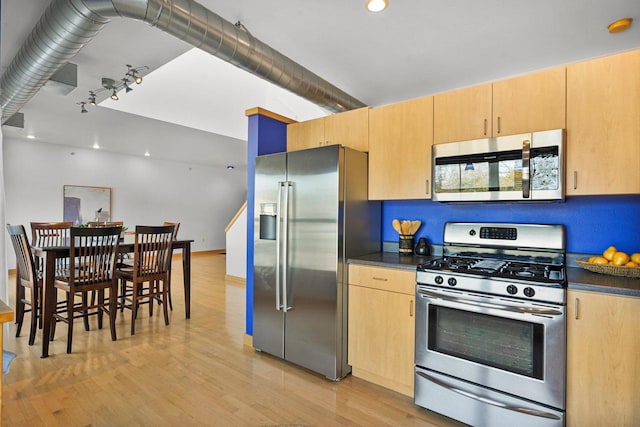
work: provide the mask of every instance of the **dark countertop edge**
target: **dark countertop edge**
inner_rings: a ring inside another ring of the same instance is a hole
[[[570,267],[567,268],[568,289],[635,297],[640,297],[640,280],[636,279],[600,274],[588,271],[578,267]],[[396,252],[381,252],[348,259],[348,263],[409,270],[415,270],[416,266],[421,263],[426,262],[437,257],[432,256],[400,255]]]

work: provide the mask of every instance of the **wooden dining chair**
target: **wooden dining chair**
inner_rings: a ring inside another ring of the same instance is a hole
[[[135,335],[135,323],[140,305],[149,304],[149,315],[152,316],[154,301],[160,301],[163,308],[165,326],[169,324],[168,307],[168,284],[170,279],[171,249],[175,226],[143,226],[137,225],[135,231],[133,267],[119,268],[116,274],[122,286],[120,302],[121,309],[126,308],[131,309],[131,334]],[[131,282],[130,291],[126,290]]]
[[[16,320],[17,326],[16,337],[20,336],[25,312],[31,312],[29,340],[28,344],[33,346],[37,327],[42,315],[42,279],[38,275],[35,262],[24,226],[20,225],[15,226],[7,225],[7,229],[16,255]]]
[[[62,222],[30,222],[32,234],[31,246],[42,248],[58,246],[64,246],[69,244],[70,232],[73,222],[69,221]],[[56,261],[56,270],[63,271],[68,268],[68,259],[61,258]],[[43,260],[35,258],[36,268],[40,277],[42,277],[43,264]]]
[[[172,264],[170,261],[169,267],[170,271],[169,272],[169,279],[167,283],[167,291],[168,295],[169,307],[172,311],[173,309],[172,303],[171,286],[171,268]],[[174,228],[173,236],[173,240],[176,240],[178,231],[180,226],[180,222],[168,222],[166,221],[162,224],[165,226],[173,226]]]
[[[118,290],[115,272],[121,226],[114,227],[72,227],[70,234],[70,261],[69,275],[56,277],[55,288],[66,292],[67,309],[65,313],[55,313],[51,331],[51,340],[55,335],[56,323],[61,321],[68,324],[67,347],[67,353],[71,353],[72,345],[74,319],[83,317],[86,324],[90,315],[97,315],[98,321],[98,328],[102,329],[103,312],[109,316],[112,341],[117,339],[115,325]],[[97,302],[88,302],[88,292],[97,292]],[[75,303],[77,295],[81,296],[81,303]],[[109,298],[105,298],[105,290],[109,290]]]

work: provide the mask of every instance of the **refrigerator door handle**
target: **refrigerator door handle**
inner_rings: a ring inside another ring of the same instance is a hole
[[[282,190],[286,182],[278,182],[278,187],[276,221],[276,252],[275,279],[276,310],[281,311],[283,306],[281,302],[281,295],[280,291],[281,287],[280,279],[281,267],[281,231],[280,218],[282,210]]]
[[[292,185],[292,181],[287,181],[282,183],[285,188],[284,195],[283,231],[282,258],[283,258],[282,293],[282,301],[281,308],[285,313],[293,309],[293,307],[288,305],[287,275],[288,269],[288,249],[287,245],[288,239],[289,219],[288,215],[289,207],[289,196]]]

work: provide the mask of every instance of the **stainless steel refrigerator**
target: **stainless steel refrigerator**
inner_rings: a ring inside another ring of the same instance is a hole
[[[348,301],[347,264],[348,258],[380,251],[380,202],[367,202],[367,154],[337,145],[318,148],[261,156],[256,158],[255,188],[254,283],[253,344],[255,348],[321,374],[332,380],[339,380],[351,371],[347,362],[347,319]]]

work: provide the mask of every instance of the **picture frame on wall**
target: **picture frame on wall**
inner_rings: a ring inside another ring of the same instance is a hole
[[[67,185],[63,185],[63,221],[72,221],[74,225],[80,225],[92,221],[109,222],[111,218],[112,189],[109,187],[100,187]]]

